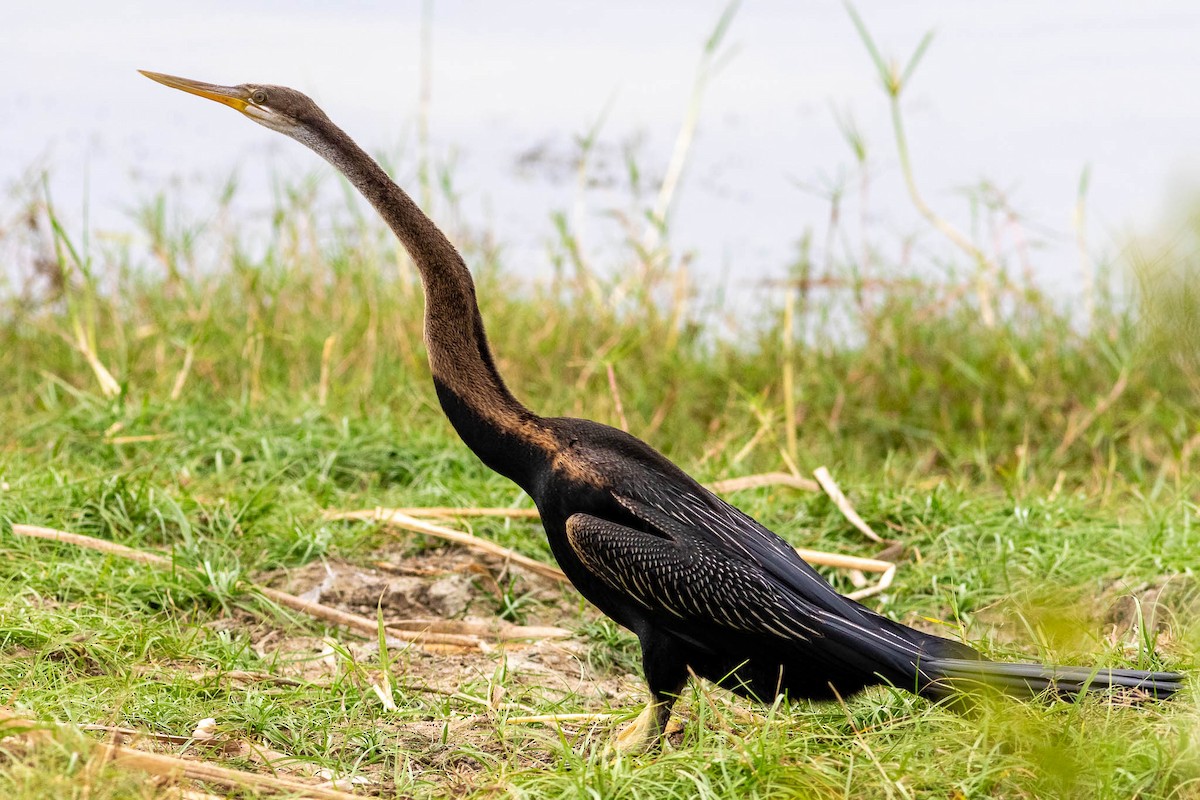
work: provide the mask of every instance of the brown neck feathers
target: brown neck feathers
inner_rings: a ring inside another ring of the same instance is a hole
[[[442,398],[443,407],[467,445],[482,456],[481,448],[490,449],[499,444],[480,441],[478,427],[493,427],[492,436],[517,437],[529,442],[530,437],[538,438],[538,418],[516,400],[504,384],[494,364],[480,316],[471,275],[455,247],[404,191],[397,186],[377,163],[331,122],[324,122],[306,143],[345,175],[386,221],[413,259],[419,271],[425,292],[425,337],[431,368],[440,393],[451,391],[457,403]],[[472,417],[470,425],[460,418],[464,413]]]

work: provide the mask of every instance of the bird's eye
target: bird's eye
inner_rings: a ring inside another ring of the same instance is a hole
[[[254,91],[251,96],[251,100],[257,105],[262,105],[266,103],[267,99],[267,93],[260,89]]]

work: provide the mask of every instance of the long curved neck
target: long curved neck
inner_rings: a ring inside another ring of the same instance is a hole
[[[494,363],[478,307],[473,280],[461,256],[447,238],[404,191],[391,180],[382,167],[332,122],[325,121],[310,134],[296,137],[336,167],[378,211],[416,263],[425,291],[424,334],[432,373],[442,408],[466,444],[491,468],[523,485],[539,449],[544,452],[544,430],[539,418],[521,404],[506,387]]]

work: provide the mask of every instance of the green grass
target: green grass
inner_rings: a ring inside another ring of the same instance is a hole
[[[421,342],[421,293],[388,234],[358,208],[319,208],[310,184],[284,188],[265,240],[253,239],[219,207],[210,220],[180,222],[165,196],[140,215],[150,247],[83,250],[42,201],[28,209],[36,227],[8,229],[15,252],[33,254],[0,300],[0,430],[0,708],[27,718],[185,736],[210,716],[232,750],[191,753],[244,769],[265,771],[255,749],[274,750],[339,774],[365,776],[372,794],[427,797],[1200,797],[1200,690],[1193,683],[1176,702],[1129,707],[1100,697],[1069,704],[986,701],[974,716],[958,716],[897,691],[873,691],[840,704],[751,705],[704,686],[690,688],[679,708],[686,724],[663,754],[617,758],[603,751],[616,723],[550,728],[509,721],[531,713],[636,712],[639,662],[634,641],[573,594],[490,565],[472,575],[470,616],[568,625],[577,640],[470,657],[388,648],[269,605],[246,590],[247,581],[371,568],[379,560],[453,573],[436,543],[324,518],[325,509],[432,505],[529,506],[517,488],[487,471],[458,441],[437,407]],[[630,428],[705,481],[775,469],[829,467],[871,525],[904,546],[894,587],[868,603],[894,618],[967,640],[993,657],[1193,670],[1200,645],[1200,484],[1193,468],[1200,445],[1195,340],[1178,334],[1198,319],[1190,264],[1176,252],[1165,268],[1143,275],[1141,302],[1123,305],[1103,297],[1092,325],[1082,325],[1031,286],[1003,274],[986,276],[1002,314],[989,328],[957,281],[892,284],[884,294],[871,290],[859,263],[834,264],[858,303],[800,291],[795,311],[806,332],[784,345],[784,289],[765,299],[761,317],[731,333],[704,303],[692,303],[668,246],[614,254],[628,269],[604,278],[572,260],[569,228],[560,227],[561,273],[543,284],[523,284],[477,231],[451,226],[477,276],[483,312],[501,368],[518,395],[539,411],[619,422],[609,366]],[[8,797],[167,797],[169,791],[88,755],[99,734],[62,729],[36,747],[14,736],[0,740],[0,791]],[[797,545],[861,555],[876,552],[823,496],[773,488],[739,492],[730,499]],[[10,523],[35,523],[173,555],[170,571],[11,534]],[[536,524],[476,520],[473,531],[536,558],[551,558]],[[371,687],[390,674],[391,711]],[[823,277],[802,258],[796,278]],[[852,589],[845,573],[828,573],[841,589]]]

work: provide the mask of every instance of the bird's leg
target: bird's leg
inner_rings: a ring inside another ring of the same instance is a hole
[[[622,730],[614,739],[612,746],[615,751],[625,754],[639,753],[653,748],[661,744],[661,740],[667,724],[675,698],[671,697],[659,701],[653,697],[636,719]]]
[[[620,753],[636,753],[659,746],[677,696],[684,686],[688,675],[686,662],[673,640],[650,631],[639,636],[642,645],[644,670],[651,696],[650,701],[640,715],[614,739],[613,748]]]

